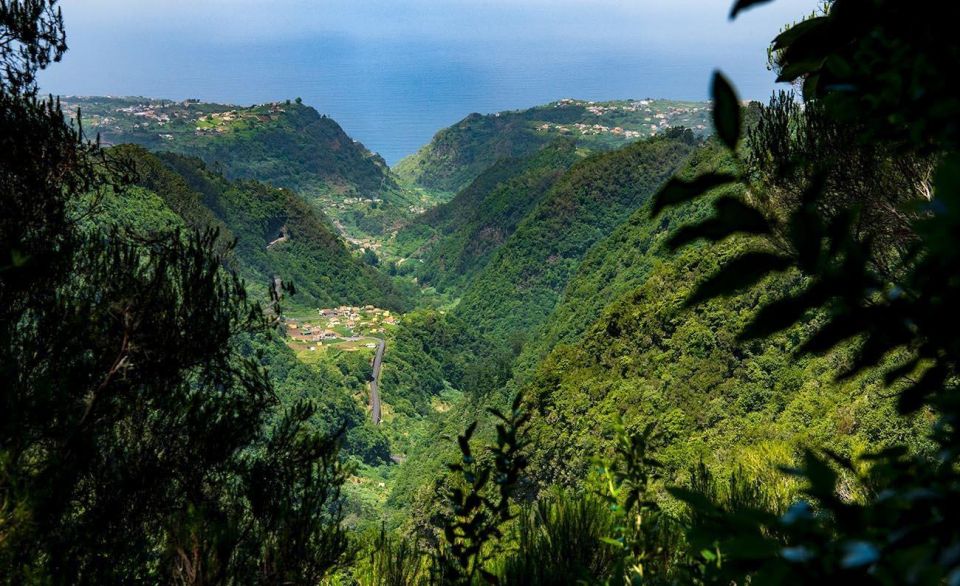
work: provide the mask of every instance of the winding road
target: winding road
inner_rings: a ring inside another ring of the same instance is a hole
[[[381,339],[377,339],[378,344],[373,363],[373,368],[372,379],[369,384],[370,392],[371,417],[374,424],[379,425],[381,421],[381,402],[379,392],[379,380],[385,348],[385,341]]]

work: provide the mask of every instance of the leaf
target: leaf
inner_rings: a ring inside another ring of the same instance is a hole
[[[845,568],[856,568],[870,565],[878,561],[880,557],[880,553],[876,546],[870,543],[863,541],[852,541],[843,546],[845,554],[841,562],[841,566]]]
[[[717,211],[716,215],[698,224],[682,227],[669,239],[668,244],[674,250],[684,245],[699,239],[705,239],[713,241],[719,241],[738,233],[758,235],[770,233],[771,229],[769,223],[760,211],[744,203],[740,199],[732,197],[723,197],[717,199],[714,205]]]
[[[887,371],[884,375],[884,381],[886,385],[890,385],[902,378],[908,375],[916,369],[920,361],[919,358],[914,357],[903,364]]]
[[[790,238],[798,253],[799,267],[807,273],[815,273],[822,255],[824,228],[821,215],[818,211],[816,203],[823,193],[824,180],[822,174],[816,174],[805,189],[802,195],[802,206],[791,215],[790,222]]]
[[[516,413],[520,408],[522,404],[523,396],[521,392],[518,392],[515,396],[512,405],[512,410]]]
[[[819,70],[822,64],[822,59],[809,59],[805,60],[800,60],[791,62],[780,70],[780,73],[776,80],[777,83],[786,82],[792,82],[801,77],[814,74]]]
[[[766,3],[771,0],[737,0],[733,7],[730,15],[730,19],[735,19],[741,11],[747,9],[756,5]]]
[[[840,343],[861,333],[865,324],[858,314],[850,313],[844,313],[834,317],[825,325],[818,330],[798,347],[797,354],[808,354],[822,355]]]
[[[786,48],[793,43],[803,35],[816,29],[822,25],[828,22],[827,17],[821,16],[806,19],[788,28],[777,36],[774,40],[772,48],[775,50],[781,50]]]
[[[453,527],[449,525],[445,525],[443,528],[444,536],[448,544],[453,544],[456,540],[456,535]]]
[[[783,298],[763,306],[752,320],[738,337],[742,341],[763,338],[792,326],[800,320],[806,312],[823,304],[828,297],[825,288],[815,284],[798,295]]]
[[[890,315],[882,311],[874,310],[862,310],[867,315],[866,320],[870,327],[869,335],[859,348],[853,361],[845,370],[840,373],[840,379],[848,379],[862,371],[875,366],[891,351],[898,346],[909,344],[912,338],[911,332],[905,324],[894,315]]]
[[[672,496],[690,506],[694,511],[701,512],[714,512],[716,508],[706,495],[698,491],[674,486],[669,486],[666,490]]]
[[[738,177],[730,174],[716,173],[708,173],[689,181],[673,176],[655,195],[651,213],[651,217],[656,217],[663,209],[692,200],[718,187],[736,182]]]
[[[791,264],[791,259],[783,256],[764,252],[748,252],[728,263],[718,272],[699,285],[695,291],[686,301],[686,306],[692,306],[713,298],[732,294],[755,284],[770,273],[786,270]]]
[[[897,406],[899,413],[906,415],[914,412],[920,409],[929,395],[942,391],[946,378],[946,369],[941,365],[937,365],[928,369],[917,383],[904,390],[899,396]]]
[[[722,543],[723,550],[728,557],[743,560],[765,560],[770,558],[775,555],[780,549],[777,542],[766,538],[759,534],[740,535],[726,540]]]
[[[469,442],[476,428],[477,422],[475,421],[468,426],[463,435],[459,436],[457,439],[461,452],[465,457],[469,457],[471,453]]]
[[[735,150],[740,138],[742,117],[739,101],[731,83],[718,71],[714,73],[711,92],[713,100],[713,121],[718,136],[731,151]]]
[[[806,547],[801,545],[801,546],[784,547],[780,551],[780,555],[789,562],[796,563],[806,563],[815,557],[815,554]]]
[[[810,484],[809,493],[812,496],[820,499],[821,503],[825,504],[833,499],[837,481],[837,474],[825,461],[810,450],[805,450],[804,457],[804,474]]]
[[[471,450],[469,444],[469,440],[463,436],[458,437],[458,442],[463,458],[464,463],[469,464],[473,462]]]
[[[781,518],[781,522],[786,526],[790,526],[802,521],[811,521],[814,517],[813,508],[805,501],[798,501],[791,505]]]

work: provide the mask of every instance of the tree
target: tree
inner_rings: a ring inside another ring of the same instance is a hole
[[[373,249],[368,248],[363,251],[363,260],[365,264],[375,267],[379,265],[380,261],[379,257]]]
[[[792,92],[780,92],[771,99],[769,105],[755,109],[756,122],[747,128],[745,165],[751,175],[751,181],[763,189],[757,190],[758,202],[767,214],[784,217],[801,206],[809,178],[819,174],[823,177],[822,191],[816,205],[818,213],[828,222],[854,207],[857,213],[853,236],[860,242],[870,242],[870,262],[873,267],[888,278],[917,239],[911,225],[917,218],[917,210],[911,206],[930,197],[934,161],[929,155],[897,149],[882,141],[865,141],[861,139],[864,130],[861,122],[838,120],[827,112],[823,104],[814,100],[801,105]]]
[[[61,12],[57,6],[58,0],[0,0],[0,70],[0,90],[27,95],[36,95],[36,74],[53,62],[59,61],[67,49],[65,31]]]
[[[102,193],[126,188],[131,170],[122,157],[85,140],[79,125],[69,126],[57,102],[35,99],[35,73],[65,51],[62,19],[54,1],[0,2],[0,290],[0,552],[0,576],[4,583],[154,583],[166,579],[188,584],[315,581],[340,561],[346,547],[337,503],[343,476],[338,457],[339,434],[322,438],[305,426],[314,409],[306,402],[281,410],[259,355],[245,351],[244,338],[264,335],[264,311],[248,300],[242,281],[229,270],[215,230],[153,234],[103,227],[95,220]]]
[[[689,300],[691,304],[751,287],[771,273],[796,269],[806,276],[805,286],[763,306],[741,336],[745,341],[781,331],[813,313],[822,316],[813,334],[800,345],[798,352],[822,353],[848,342],[854,345],[855,355],[842,377],[879,367],[905,415],[926,408],[938,418],[931,435],[940,449],[936,461],[910,455],[903,446],[868,456],[866,474],[837,454],[808,452],[798,473],[807,483],[806,497],[780,517],[758,506],[733,514],[725,513],[703,493],[674,490],[696,513],[688,536],[694,551],[717,549],[706,571],[707,581],[774,583],[850,582],[868,584],[947,584],[960,577],[960,559],[951,554],[959,545],[957,496],[960,492],[957,380],[960,361],[960,325],[953,311],[960,300],[960,245],[960,159],[956,121],[960,98],[944,74],[960,65],[960,45],[949,25],[959,9],[953,4],[928,1],[908,5],[890,0],[833,0],[823,13],[788,28],[773,41],[780,79],[803,85],[806,125],[819,118],[825,123],[796,130],[789,124],[758,130],[760,155],[773,155],[773,180],[751,183],[748,163],[739,158],[741,174],[705,174],[689,182],[673,178],[657,196],[655,211],[693,199],[718,186],[742,183],[748,187],[746,198],[716,198],[716,215],[674,234],[672,243],[678,247],[697,239],[719,241],[734,235],[760,236],[768,244],[734,259],[723,270],[701,284]],[[857,153],[871,153],[873,166],[933,157],[932,187],[906,186],[898,173],[855,172],[855,178],[871,187],[851,194],[838,192],[833,181],[844,174],[845,160],[828,161],[815,149],[796,149],[793,141],[805,135],[817,144],[831,144],[831,127],[856,134],[843,142]],[[718,137],[736,158],[741,137],[741,110],[732,86],[718,73],[714,80],[714,114]],[[803,183],[793,203],[779,216],[763,205],[771,189],[798,179]],[[911,231],[908,240],[884,239],[883,220],[869,214],[886,206]],[[838,469],[862,482],[868,498],[854,503],[838,494]],[[733,13],[761,1],[739,0]],[[895,352],[908,358],[890,365]],[[870,224],[867,231],[857,230],[862,219]],[[846,202],[837,195],[857,195]]]

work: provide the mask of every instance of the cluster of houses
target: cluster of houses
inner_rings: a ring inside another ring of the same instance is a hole
[[[388,310],[378,308],[372,305],[360,306],[341,306],[337,308],[325,309],[318,309],[319,316],[326,319],[328,327],[342,325],[352,330],[358,327],[371,327],[384,324],[396,325],[398,319]]]
[[[309,324],[305,324],[301,325],[296,323],[288,323],[287,326],[290,331],[289,336],[295,340],[309,342],[318,342],[328,340],[332,340],[340,338],[336,331],[325,329],[321,330],[319,327]]]
[[[162,126],[179,119],[190,120],[195,116],[187,111],[191,105],[198,104],[198,100],[191,100],[180,102],[175,102],[164,100],[132,104],[115,110],[116,118],[104,116],[97,121],[102,125],[119,122],[122,117],[132,117],[143,121],[143,127],[152,123]]]
[[[132,128],[147,127],[153,125],[164,126],[177,117],[175,113],[164,111],[164,103],[147,103],[132,105],[117,109],[112,117],[108,112],[101,115],[93,114],[85,117],[84,124],[98,131],[108,130],[121,131],[121,123],[126,119],[133,118]],[[74,105],[65,100],[64,107],[69,110],[74,109]]]
[[[343,208],[347,206],[361,204],[366,204],[381,203],[383,200],[379,198],[348,197],[347,198],[343,198],[340,202],[341,205],[336,206]]]
[[[645,134],[641,131],[625,129],[621,127],[613,127],[613,128],[598,124],[591,124],[577,123],[568,125],[543,123],[536,128],[542,132],[547,132],[551,130],[566,134],[571,133],[577,133],[584,136],[589,135],[611,134],[621,136],[626,139],[637,139],[642,138]]]
[[[537,126],[539,132],[557,132],[565,134],[578,134],[584,136],[608,135],[627,140],[633,140],[650,136],[674,126],[684,126],[700,133],[704,133],[708,130],[707,123],[710,113],[709,104],[689,104],[657,102],[649,99],[617,102],[601,102],[583,101],[566,98],[555,103],[553,107],[560,108],[577,106],[598,117],[622,115],[626,113],[635,114],[629,118],[633,122],[630,128],[587,122],[566,124],[542,123]]]
[[[291,339],[303,342],[320,342],[341,339],[348,339],[365,335],[384,334],[386,325],[393,325],[397,324],[397,318],[390,311],[368,305],[363,307],[347,306],[325,309],[318,309],[318,318],[315,323],[304,323],[291,322],[287,324],[288,334]]]
[[[240,120],[252,120],[256,118],[256,122],[265,123],[278,119],[285,110],[282,104],[277,101],[259,106],[254,106],[248,109],[232,110],[221,112],[217,112],[201,116],[196,120],[197,124],[195,131],[196,135],[209,134],[221,134],[227,131],[231,123]]]
[[[241,116],[235,109],[230,111],[201,116],[196,120],[195,135],[216,134],[223,134],[227,132],[231,123],[232,123],[247,116]]]
[[[67,97],[61,102],[68,111],[81,107],[85,114],[84,125],[98,132],[120,134],[133,129],[152,129],[177,125],[194,125],[196,134],[217,134],[225,132],[230,122],[253,117],[262,122],[266,122],[277,117],[285,111],[283,102],[275,102],[253,107],[249,109],[205,104],[193,98],[179,102],[167,100],[150,100],[136,101],[125,99],[118,104],[114,100],[101,102],[96,99],[74,98]],[[172,134],[161,134],[161,139],[172,140]],[[224,110],[219,112],[211,112],[211,110]]]

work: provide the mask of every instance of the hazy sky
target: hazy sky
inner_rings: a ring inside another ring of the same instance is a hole
[[[731,0],[102,0],[62,0],[70,49],[64,60],[41,77],[45,91],[67,95],[142,95],[180,99],[189,97],[243,104],[302,96],[304,101],[337,119],[347,131],[393,161],[427,140],[434,131],[470,113],[525,107],[565,97],[602,99],[651,97],[705,99],[710,72],[717,66],[729,74],[745,98],[765,99],[773,88],[773,76],[765,69],[765,47],[781,26],[815,9],[817,0],[778,0],[746,12],[732,24],[727,18]]]
[[[88,34],[149,36],[172,35],[172,40],[201,37],[211,41],[233,43],[314,37],[322,34],[345,35],[359,40],[390,39],[478,40],[493,41],[524,39],[533,41],[622,43],[640,40],[671,45],[685,43],[735,45],[743,42],[766,43],[781,25],[814,8],[816,0],[780,0],[744,13],[735,24],[726,19],[732,0],[149,0],[61,0],[71,32],[81,38]]]

